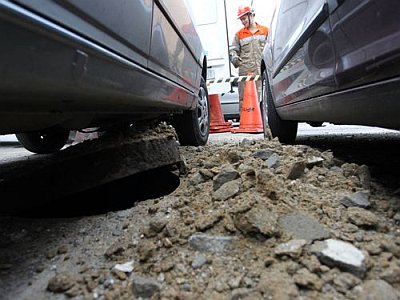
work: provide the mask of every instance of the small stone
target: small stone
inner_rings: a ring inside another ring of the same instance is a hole
[[[106,251],[105,256],[110,259],[115,256],[121,256],[125,250],[124,246],[120,243],[118,242],[116,242],[110,246]]]
[[[133,267],[134,261],[130,261],[123,264],[116,264],[114,267],[115,270],[122,272],[129,273],[133,271]]]
[[[357,207],[368,208],[370,205],[369,199],[370,195],[370,191],[360,191],[344,197],[339,201],[345,206],[348,207]]]
[[[240,189],[240,182],[239,180],[235,180],[233,181],[229,181],[224,184],[217,190],[213,193],[213,200],[218,201],[224,201],[235,196],[235,195],[239,193]]]
[[[283,230],[286,235],[291,236],[295,239],[302,239],[310,241],[325,239],[330,237],[329,231],[312,216],[304,213],[295,212],[284,215],[279,218],[279,223]]]
[[[376,215],[369,211],[362,208],[356,207],[350,207],[347,209],[349,221],[358,226],[377,226],[378,224],[378,219]]]
[[[383,272],[380,276],[380,278],[391,284],[399,284],[400,282],[400,266],[393,263],[392,263],[388,269]]]
[[[276,255],[280,256],[285,255],[289,256],[293,258],[298,258],[301,254],[305,245],[307,244],[307,240],[298,239],[296,240],[292,240],[288,242],[280,244],[276,247],[274,251]]]
[[[352,298],[359,300],[379,299],[392,300],[398,300],[398,294],[396,290],[389,284],[383,280],[368,280],[361,285],[354,288],[352,292],[354,295]]]
[[[344,293],[345,293],[350,290],[355,286],[361,283],[361,280],[355,276],[351,274],[346,272],[342,272],[333,278],[333,282],[335,287],[339,292]]]
[[[56,256],[57,255],[57,251],[56,249],[52,249],[46,252],[46,258],[50,260]]]
[[[73,276],[72,276],[65,274],[58,274],[49,280],[47,288],[49,291],[57,293],[61,293],[66,291],[73,287],[76,282]]]
[[[322,157],[318,157],[315,156],[308,158],[306,164],[306,166],[308,169],[312,169],[315,165],[316,166],[322,167],[324,160]]]
[[[320,290],[321,290],[323,284],[322,280],[318,277],[318,275],[311,273],[308,269],[304,268],[303,268],[299,270],[298,270],[294,276],[293,277],[293,278],[295,282],[298,286],[303,287],[310,289],[319,291]]]
[[[161,285],[157,280],[150,278],[146,278],[138,276],[134,276],[132,282],[132,286],[134,295],[137,297],[147,298],[151,298],[154,294],[160,291],[162,286]]]
[[[315,254],[321,262],[326,264],[331,267],[337,267],[345,271],[350,272],[360,277],[364,277],[366,270],[366,258],[364,254],[358,249],[349,243],[338,240],[329,239],[323,242],[316,242],[311,248],[311,253]]]
[[[115,276],[120,280],[125,280],[127,279],[127,275],[124,272],[120,271],[119,270],[114,268],[112,271]]]
[[[202,252],[208,251],[215,252],[221,252],[226,251],[232,249],[232,245],[234,238],[230,237],[222,236],[211,236],[203,234],[193,234],[189,239],[189,245],[195,250]]]
[[[239,172],[234,169],[231,165],[225,165],[221,170],[213,179],[213,187],[214,191],[216,191],[223,185],[240,177],[240,176]]]
[[[60,246],[57,250],[57,254],[61,255],[62,254],[66,254],[68,251],[68,249],[66,245],[64,245]]]
[[[275,168],[279,165],[279,156],[275,153],[273,153],[265,162],[263,165],[264,165],[270,169],[274,169]]]
[[[192,268],[197,269],[203,266],[207,261],[207,260],[206,256],[202,255],[196,255],[196,256],[193,261],[192,264]]]
[[[304,161],[297,161],[299,162],[295,162],[291,167],[287,176],[288,179],[293,180],[300,178],[304,173],[305,169],[306,166]]]
[[[253,207],[248,211],[244,213],[239,213],[234,216],[234,221],[235,225],[241,232],[245,234],[254,235],[261,234],[267,237],[271,237],[276,236],[280,234],[280,229],[278,225],[278,215],[274,212],[270,210],[267,206],[262,204],[258,204]]]

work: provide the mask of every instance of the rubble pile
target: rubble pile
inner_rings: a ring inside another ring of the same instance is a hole
[[[283,145],[275,140],[244,140],[240,142],[212,144],[202,147],[179,147],[185,165],[179,169],[180,185],[174,192],[161,198],[142,201],[130,209],[77,221],[75,226],[80,227],[80,235],[65,234],[65,240],[58,241],[58,248],[47,258],[57,270],[43,280],[47,297],[66,297],[76,299],[291,299],[400,299],[400,200],[395,194],[390,193],[372,179],[367,166],[341,161],[328,151],[322,152],[304,145]],[[39,270],[35,276],[44,276],[45,270]]]

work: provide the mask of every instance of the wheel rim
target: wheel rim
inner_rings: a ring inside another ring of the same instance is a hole
[[[197,114],[198,120],[199,130],[202,136],[204,136],[207,134],[209,125],[209,118],[208,103],[207,94],[204,88],[202,87],[201,86],[199,93],[197,107]]]

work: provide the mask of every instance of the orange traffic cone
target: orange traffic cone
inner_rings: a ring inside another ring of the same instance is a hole
[[[210,133],[230,132],[232,126],[232,122],[225,122],[220,103],[219,96],[216,94],[211,94],[213,95],[209,95],[210,107]]]
[[[263,126],[257,90],[256,86],[255,81],[245,81],[244,93],[243,102],[242,108],[240,114],[240,123],[239,128],[235,128],[230,131],[236,133],[263,133]]]

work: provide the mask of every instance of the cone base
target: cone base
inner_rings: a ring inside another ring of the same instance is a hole
[[[231,129],[231,132],[234,133],[262,133],[264,132],[263,128],[249,128],[251,127],[247,128],[239,128],[241,127],[237,128]]]
[[[230,132],[232,127],[232,123],[230,122],[224,122],[217,125],[211,125],[210,128],[209,132],[211,133],[215,133]]]
[[[220,102],[218,94],[211,94],[213,95],[209,95],[210,107],[210,128],[209,132],[212,133],[229,132],[232,127],[232,122],[227,122],[225,121]]]

